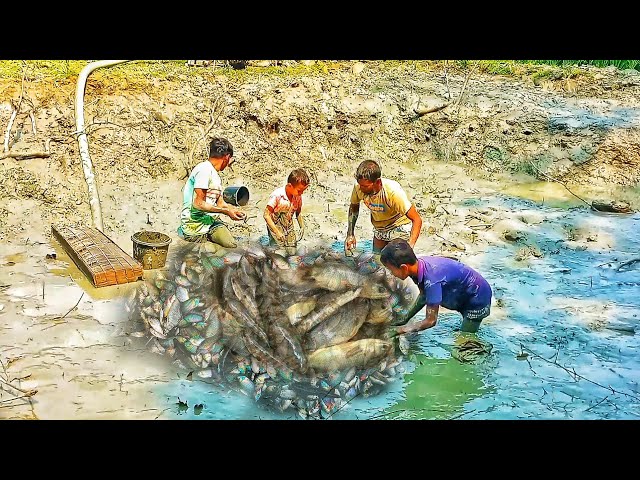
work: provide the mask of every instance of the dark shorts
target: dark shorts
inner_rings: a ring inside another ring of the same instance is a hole
[[[476,332],[478,329],[482,320],[487,317],[490,313],[490,305],[477,309],[461,311],[462,319],[461,330],[467,332]]]

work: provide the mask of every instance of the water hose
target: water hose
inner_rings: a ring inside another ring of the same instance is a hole
[[[79,75],[76,90],[75,108],[76,124],[76,131],[82,165],[87,186],[92,217],[94,227],[103,232],[103,226],[100,202],[92,164],[89,152],[88,142],[84,122],[84,96],[87,78],[95,70],[99,68],[108,67],[127,62],[130,60],[104,60],[90,63],[83,68]]]

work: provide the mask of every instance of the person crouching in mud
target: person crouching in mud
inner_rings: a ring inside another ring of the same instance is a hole
[[[267,233],[270,245],[296,249],[299,240],[303,238],[305,230],[305,226],[302,214],[302,195],[311,182],[305,169],[294,169],[288,176],[286,185],[278,188],[269,196],[264,212],[264,217],[267,227]],[[294,216],[297,220],[299,228],[299,237],[295,234],[293,223]]]
[[[197,164],[191,172],[183,188],[183,206],[180,219],[181,223],[178,229],[178,234],[182,239],[192,242],[204,242],[209,241],[226,248],[237,248],[237,243],[224,222],[219,218],[219,214],[223,214],[235,221],[243,221],[247,215],[236,207],[225,202],[223,198],[223,191],[221,179],[218,173],[222,171],[233,163],[233,148],[230,142],[224,138],[214,138],[210,143],[209,159]]]
[[[454,259],[446,257],[424,255],[417,257],[411,246],[404,239],[394,239],[381,250],[381,263],[396,277],[403,280],[409,277],[417,284],[420,292],[413,305],[393,324],[402,326],[391,328],[388,334],[392,337],[411,332],[421,331],[432,327],[436,324],[440,305],[448,309],[458,311],[462,316],[461,331],[476,333],[482,320],[489,315],[492,295],[492,289],[484,277],[472,268]],[[426,309],[425,320],[407,326],[407,324],[425,305]]]

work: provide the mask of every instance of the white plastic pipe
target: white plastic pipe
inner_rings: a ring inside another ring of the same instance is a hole
[[[103,232],[103,226],[100,202],[92,164],[89,152],[87,136],[84,130],[84,96],[87,79],[91,72],[99,68],[108,67],[127,62],[131,60],[104,60],[90,63],[83,68],[79,75],[77,84],[75,104],[76,126],[77,139],[79,144],[79,151],[82,163],[84,174],[88,189],[89,201],[94,227]]]

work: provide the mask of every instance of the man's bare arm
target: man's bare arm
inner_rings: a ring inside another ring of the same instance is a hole
[[[354,235],[355,226],[359,215],[360,204],[355,204],[351,203],[348,212],[348,223],[347,236]]]
[[[420,215],[413,204],[406,215],[412,222],[412,227],[410,235],[408,242],[413,249],[417,240],[420,234],[423,222]]]

